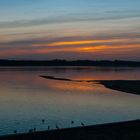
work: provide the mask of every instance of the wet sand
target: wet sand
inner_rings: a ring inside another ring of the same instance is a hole
[[[131,121],[122,122],[105,124],[90,126],[86,126],[74,128],[62,129],[58,130],[54,130],[38,132],[29,133],[23,134],[19,134],[7,136],[0,137],[0,140],[94,140],[92,139],[97,140],[140,140],[140,120],[135,120]]]

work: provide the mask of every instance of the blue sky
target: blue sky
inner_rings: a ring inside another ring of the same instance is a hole
[[[128,14],[134,13],[137,14],[140,12],[140,7],[139,9],[140,3],[140,1],[138,0],[116,0],[118,1],[112,0],[70,0],[72,1],[66,0],[40,0],[42,1],[34,0],[0,0],[0,11],[1,21],[11,21],[16,20],[40,18],[50,16],[57,16],[71,14],[80,14],[80,12],[82,16],[83,12],[85,14],[96,15],[93,13],[97,13],[104,14],[108,12],[108,14],[115,14],[120,15],[124,13],[124,12],[128,12]]]
[[[140,0],[72,0],[6,0],[0,0],[0,58],[29,59],[54,59],[56,58],[65,59],[125,59],[140,60],[138,53],[140,50],[140,23]],[[64,42],[68,42],[64,44],[66,45],[49,47],[49,42]],[[82,42],[77,45],[77,43],[69,43],[72,42],[76,42],[81,41],[85,41],[87,40],[92,42],[82,44]],[[98,44],[93,42],[93,40],[98,40]],[[118,42],[111,39],[119,39]],[[110,44],[108,44],[106,40],[110,40]],[[103,39],[105,40],[103,44]]]

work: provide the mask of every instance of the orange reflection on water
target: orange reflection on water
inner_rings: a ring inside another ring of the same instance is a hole
[[[82,92],[93,91],[95,88],[93,84],[85,82],[71,82],[57,81],[50,81],[50,79],[47,83],[49,86],[50,87],[57,90],[68,91],[78,91]]]

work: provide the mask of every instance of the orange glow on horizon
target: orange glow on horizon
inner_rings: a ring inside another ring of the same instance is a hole
[[[111,42],[108,40],[98,40],[100,41],[94,40],[90,40],[82,41],[84,40],[80,41],[70,41],[60,42],[56,42],[48,44],[48,46],[58,46],[71,45],[80,45],[87,44],[98,43],[107,41],[108,43],[108,41]]]
[[[112,39],[110,40],[88,40],[74,41],[62,41],[50,43],[40,43],[32,44],[32,46],[37,47],[41,47],[39,46],[44,47],[50,46],[48,47],[57,46],[62,46],[69,45],[67,46],[72,45],[83,45],[97,43],[106,43],[117,42],[121,42],[128,41],[128,39]]]
[[[109,54],[109,53],[113,55],[113,54],[117,54],[119,52],[124,52],[122,51],[129,52],[129,54],[131,54],[131,50],[134,50],[134,48],[136,52],[140,49],[140,45],[138,44],[128,44],[126,45],[103,45],[87,46],[79,46],[63,47],[59,48],[57,47],[43,48],[45,47],[40,48],[36,48],[32,50],[28,50],[28,48],[26,49],[20,49],[6,50],[0,51],[0,55],[4,57],[11,56],[9,55],[14,56],[22,55],[39,54],[45,54],[59,52],[67,52],[84,53],[97,53],[95,52],[99,53],[102,52],[106,53],[105,52]]]

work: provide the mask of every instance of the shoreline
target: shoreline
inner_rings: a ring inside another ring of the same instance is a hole
[[[92,66],[109,67],[140,67],[140,61],[134,61],[118,60],[63,60],[59,59],[45,60],[18,60],[10,59],[12,60],[6,59],[0,59],[0,67],[3,66],[24,66],[22,67],[31,66]]]
[[[130,121],[127,121],[110,123],[102,124],[87,126],[71,128],[62,129],[45,131],[35,132],[31,133],[19,134],[3,136],[0,136],[0,140],[41,140],[63,140],[90,140],[94,139],[103,140],[114,140],[118,139],[121,140],[140,139],[140,120],[134,120]]]
[[[98,82],[98,83],[103,85],[107,88],[114,90],[120,91],[122,92],[129,93],[133,94],[140,95],[140,80],[101,80],[96,82]]]
[[[40,75],[40,77],[51,80],[65,81],[72,82],[96,82],[97,84],[101,84],[105,86],[105,87],[110,89],[119,91],[123,92],[128,93],[139,95],[140,95],[140,80],[75,80],[64,78],[59,78],[52,76],[50,76]]]

